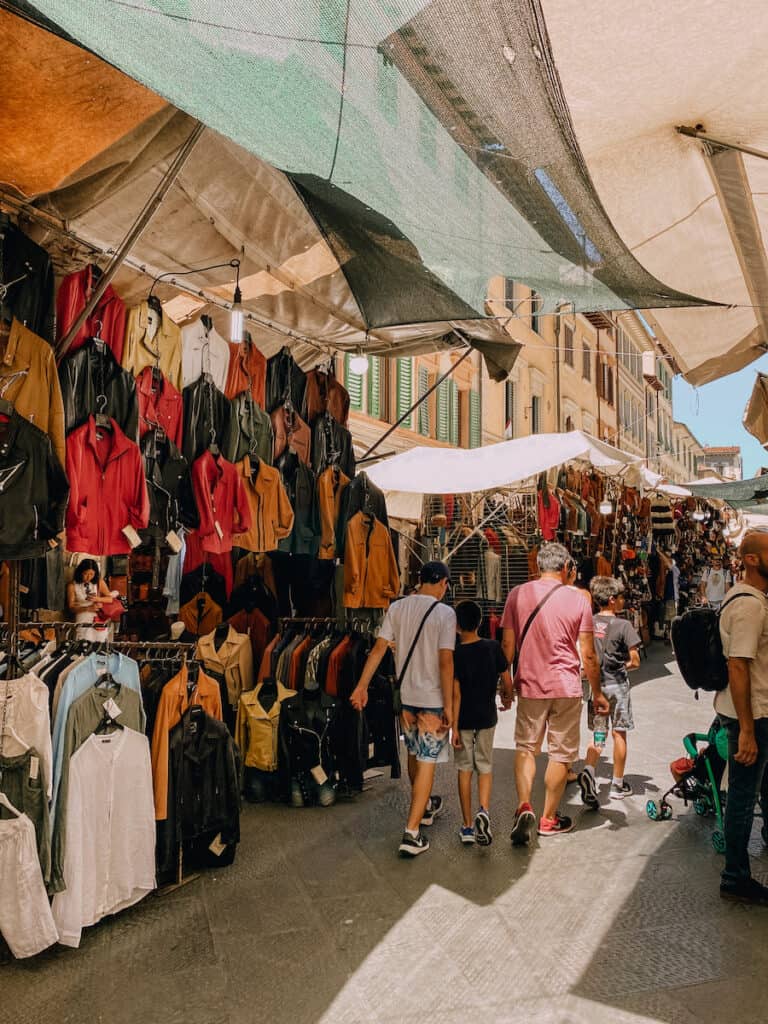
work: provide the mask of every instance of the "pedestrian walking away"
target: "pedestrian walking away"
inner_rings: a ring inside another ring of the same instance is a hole
[[[392,603],[385,616],[377,639],[369,655],[357,686],[350,697],[352,705],[360,711],[366,706],[369,685],[389,647],[393,646],[402,709],[401,726],[408,754],[408,772],[411,785],[410,811],[398,850],[404,857],[413,857],[429,850],[429,843],[419,827],[432,825],[444,810],[442,798],[432,793],[436,763],[448,759],[448,746],[452,719],[454,669],[453,658],[456,641],[456,613],[443,602],[451,579],[447,566],[441,562],[427,562],[421,567],[419,592]]]
[[[594,810],[599,806],[595,770],[605,746],[608,727],[612,730],[613,750],[613,768],[610,795],[612,799],[621,799],[632,794],[631,787],[624,777],[627,757],[627,732],[634,728],[629,676],[628,672],[640,667],[641,638],[630,622],[618,617],[624,607],[624,587],[620,581],[612,577],[594,577],[590,584],[590,591],[598,612],[594,617],[594,644],[600,665],[602,690],[609,703],[608,715],[597,714],[590,698],[588,706],[588,726],[593,735],[593,741],[587,750],[584,768],[578,777],[583,803]]]
[[[725,863],[721,878],[720,894],[724,898],[768,907],[768,889],[752,877],[748,849],[753,824],[755,803],[768,759],[768,573],[768,531],[750,531],[743,539],[740,551],[745,577],[729,591],[723,603],[720,619],[720,634],[728,668],[728,685],[715,696],[715,709],[728,734],[728,791],[724,822],[725,844]],[[737,595],[750,595],[750,600]]]
[[[462,820],[459,836],[462,844],[488,846],[492,841],[490,807],[494,734],[497,721],[497,696],[499,680],[501,676],[503,707],[511,707],[512,684],[507,661],[497,640],[480,638],[478,631],[482,621],[482,609],[476,602],[466,601],[457,605],[456,614],[460,643],[456,649],[454,659],[453,720],[452,742],[457,773]],[[477,774],[478,810],[472,819],[472,778]]]
[[[569,765],[578,757],[582,695],[580,658],[591,689],[595,712],[608,714],[609,704],[601,689],[600,669],[593,642],[593,615],[588,603],[567,584],[574,562],[565,547],[556,542],[541,546],[537,556],[540,578],[513,588],[507,599],[502,619],[504,653],[513,668],[513,682],[517,700],[515,774],[518,803],[511,835],[512,845],[526,845],[537,822],[530,799],[536,774],[536,759],[546,737],[549,760],[545,775],[545,802],[538,826],[539,837],[548,837],[570,832],[573,822],[558,809],[566,784]]]

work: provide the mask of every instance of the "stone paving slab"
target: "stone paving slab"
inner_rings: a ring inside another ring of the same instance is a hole
[[[414,862],[402,862],[395,853],[408,802],[407,783],[377,778],[361,796],[326,810],[244,806],[240,849],[233,868],[207,874],[172,895],[153,898],[85,932],[80,951],[55,949],[31,961],[14,962],[0,944],[0,1024],[252,1024],[393,1024],[411,1019],[463,1024],[472,1016],[497,1024],[702,1024],[717,1020],[765,1024],[763,984],[768,966],[768,912],[721,904],[717,890],[721,860],[710,844],[713,822],[674,802],[674,820],[655,824],[645,815],[645,802],[670,786],[668,763],[683,753],[681,739],[688,730],[706,730],[712,716],[709,698],[696,702],[677,675],[668,671],[669,649],[658,646],[636,675],[633,696],[637,729],[631,736],[628,775],[637,795],[590,815],[581,806],[576,786],[568,790],[566,810],[576,818],[577,832],[516,851],[507,842],[514,809],[513,760],[514,711],[501,717],[496,739],[493,817],[496,840],[490,849],[461,847],[457,838],[459,818],[453,767],[440,766],[437,787],[447,799],[448,811],[430,831],[432,850]],[[758,828],[751,843],[758,875],[768,873]]]

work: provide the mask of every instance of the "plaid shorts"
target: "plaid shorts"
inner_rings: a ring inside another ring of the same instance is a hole
[[[409,754],[415,756],[417,761],[431,763],[448,760],[448,748],[449,732],[445,727],[443,721],[443,707],[425,708],[403,705],[401,717],[401,726],[406,747]]]

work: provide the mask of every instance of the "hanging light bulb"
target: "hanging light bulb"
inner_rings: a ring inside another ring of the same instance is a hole
[[[696,522],[701,522],[705,519],[704,513],[698,508],[693,512],[692,517]]]
[[[369,364],[367,356],[363,355],[362,351],[359,347],[355,354],[350,359],[349,367],[352,372],[358,375],[362,375],[367,373]]]
[[[609,515],[613,513],[613,503],[605,498],[599,505],[599,511],[601,515]]]
[[[232,261],[236,268],[236,280],[234,292],[233,303],[231,307],[230,328],[230,340],[234,343],[241,343],[244,339],[245,314],[242,304],[242,296],[239,284],[240,264],[240,260]]]

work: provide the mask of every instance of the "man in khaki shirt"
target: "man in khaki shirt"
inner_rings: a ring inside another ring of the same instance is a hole
[[[740,553],[744,567],[744,579],[729,591],[721,609],[720,630],[724,653],[727,659],[729,683],[715,698],[715,708],[728,734],[729,758],[729,780],[724,829],[726,845],[724,869],[721,876],[720,894],[724,898],[768,907],[768,889],[752,878],[748,850],[754,815],[754,807],[768,758],[768,578],[768,532],[750,530],[743,540]]]

